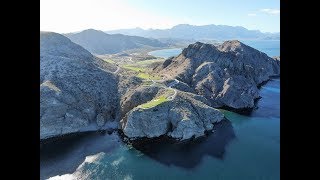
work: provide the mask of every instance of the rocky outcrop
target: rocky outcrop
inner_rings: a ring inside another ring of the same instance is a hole
[[[280,56],[276,56],[274,57],[272,58],[279,61],[280,61]]]
[[[156,86],[140,86],[135,89],[133,89],[126,93],[123,97],[121,101],[121,117],[123,117],[127,112],[141,104],[145,103],[153,99],[157,94],[160,89],[160,87]]]
[[[119,110],[119,99],[117,89],[117,79],[111,71],[115,68],[99,59],[95,57],[82,47],[72,42],[67,38],[59,34],[50,32],[40,32],[40,139],[44,139],[56,136],[83,131],[102,129],[107,121],[111,121],[118,118]]]
[[[141,138],[153,138],[162,136],[166,136],[178,140],[186,140],[194,137],[196,138],[205,135],[206,131],[212,130],[213,126],[213,123],[221,121],[225,116],[218,110],[211,107],[200,101],[201,99],[194,94],[178,91],[176,96],[173,100],[167,101],[153,107],[145,109],[138,106],[129,111],[124,119],[122,119],[121,124],[123,132],[129,139],[133,140]]]
[[[264,53],[246,45],[236,40],[231,41],[226,41],[222,44],[217,46],[210,44],[206,44],[198,42],[190,45],[182,51],[180,55],[172,59],[168,60],[161,66],[159,66],[155,69],[158,73],[165,74],[186,83],[195,90],[197,94],[202,95],[206,98],[211,101],[213,107],[225,107],[233,109],[250,109],[254,108],[254,103],[257,98],[259,98],[259,91],[257,87],[264,82],[269,80],[271,76],[280,75],[280,61],[269,57]]]

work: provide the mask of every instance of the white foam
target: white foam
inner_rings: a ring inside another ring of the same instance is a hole
[[[117,166],[125,159],[122,155],[119,159],[115,160],[111,163],[113,166]]]
[[[88,163],[92,163],[98,160],[104,153],[102,152],[99,153],[94,155],[88,156],[86,156],[85,161],[83,163],[87,162]]]
[[[76,179],[73,174],[66,174],[59,176],[60,175],[52,177],[51,177],[46,180],[72,180]]]
[[[132,180],[133,179],[131,175],[126,175],[124,178],[124,180]]]

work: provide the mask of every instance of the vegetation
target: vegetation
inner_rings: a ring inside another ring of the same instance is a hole
[[[162,95],[163,96],[159,96],[159,97],[148,102],[144,104],[140,105],[140,107],[146,109],[154,107],[167,101],[168,101],[167,98],[168,97],[166,97]]]
[[[139,67],[131,65],[126,65],[122,66],[122,68],[136,72],[138,72],[140,73],[136,76],[142,79],[149,80],[160,80],[161,78],[160,76],[154,75],[149,74],[145,72],[146,70],[145,68],[141,67]]]
[[[135,64],[139,65],[143,65],[141,66],[149,65],[153,63],[159,62],[163,62],[165,60],[162,58],[158,58],[160,59],[150,60],[146,60],[140,61]]]
[[[149,81],[146,80],[144,81],[143,81],[142,85],[147,86],[149,86],[153,84],[153,82],[148,80]]]
[[[171,89],[167,89],[167,91],[162,95],[157,98],[150,101],[144,104],[140,105],[141,108],[148,109],[154,107],[167,101],[169,101],[168,97],[172,95],[174,92],[175,91]]]
[[[102,59],[105,61],[112,64],[116,64],[115,63],[113,60],[109,59]]]
[[[176,92],[172,89],[167,89],[167,91],[165,93],[166,96],[170,96],[174,94]]]
[[[122,66],[122,68],[137,72],[145,72],[145,69],[143,68],[130,65],[126,65]]]
[[[151,80],[159,80],[162,78],[160,76],[152,75],[145,73],[140,73],[136,76],[142,79]]]

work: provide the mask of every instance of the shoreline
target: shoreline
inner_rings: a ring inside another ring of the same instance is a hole
[[[87,134],[99,132],[98,133],[104,134],[108,133],[109,135],[113,133],[113,132],[117,132],[124,141],[124,134],[123,134],[121,129],[108,127],[106,122],[106,126],[100,129],[93,129],[80,131],[61,135],[56,136],[52,136],[44,139],[40,139],[40,147],[44,144],[52,142],[57,141],[60,139],[62,139],[75,136],[80,136],[83,134]],[[220,109],[230,111],[236,113],[240,115],[251,116],[252,112],[259,107],[257,106],[258,102],[262,97],[261,97],[254,99],[254,107],[250,108],[234,108],[226,106],[218,107],[214,109]],[[280,75],[272,75],[269,79],[261,83],[257,86],[260,91],[262,87],[262,86],[266,85],[269,81],[280,79]],[[195,138],[190,138],[192,139],[184,140],[185,141],[189,141]],[[222,121],[227,118],[226,117],[222,120]],[[146,138],[146,142],[148,139],[150,138]],[[205,136],[207,135],[205,131]]]

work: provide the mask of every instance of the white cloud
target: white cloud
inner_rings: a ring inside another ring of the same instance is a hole
[[[259,11],[269,14],[276,15],[280,14],[280,9],[262,9]]]
[[[257,16],[257,14],[253,13],[249,13],[248,16]]]

